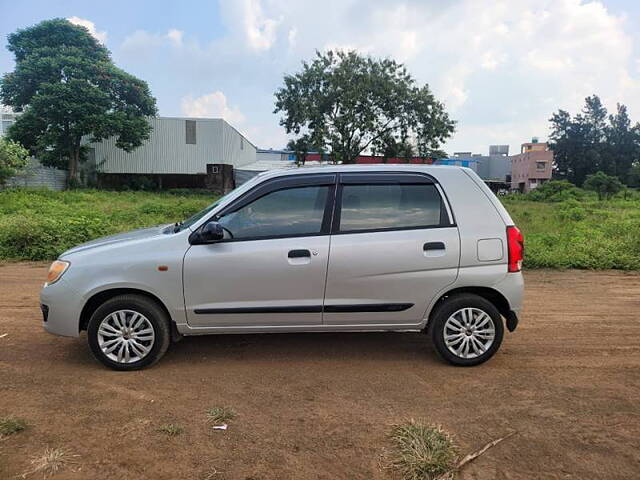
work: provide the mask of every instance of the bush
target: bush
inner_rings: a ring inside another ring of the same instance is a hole
[[[574,200],[583,199],[585,196],[585,192],[569,182],[565,180],[550,180],[524,196],[526,200],[546,202],[559,202],[574,199]]]
[[[616,194],[622,190],[624,186],[617,177],[610,176],[599,170],[596,174],[588,175],[584,184],[584,188],[596,192],[599,200],[607,200],[612,196]]]
[[[16,174],[27,166],[29,154],[27,150],[20,144],[4,138],[0,138],[0,186],[3,186],[9,178]]]

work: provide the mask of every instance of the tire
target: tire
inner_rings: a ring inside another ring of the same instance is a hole
[[[127,294],[114,297],[106,301],[95,310],[90,319],[87,327],[88,343],[95,358],[104,365],[114,370],[127,371],[136,370],[151,366],[163,357],[168,348],[171,336],[169,318],[165,311],[153,300],[141,295]]]
[[[430,332],[433,344],[440,357],[452,364],[458,366],[473,366],[483,363],[491,358],[500,347],[504,333],[504,327],[500,313],[493,304],[484,298],[474,294],[458,294],[445,299],[436,309],[432,315],[430,326]]]

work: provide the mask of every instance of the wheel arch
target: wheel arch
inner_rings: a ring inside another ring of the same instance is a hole
[[[110,288],[96,293],[89,298],[85,303],[80,314],[79,325],[79,331],[86,330],[90,319],[92,315],[99,306],[110,299],[120,295],[131,294],[143,296],[151,300],[163,309],[170,321],[170,325],[172,333],[176,330],[175,322],[163,301],[155,295],[145,290],[134,288]]]
[[[452,289],[442,294],[434,304],[429,313],[427,327],[431,324],[431,320],[439,305],[453,295],[465,293],[474,294],[486,299],[487,301],[491,302],[505,319],[509,319],[512,313],[509,302],[503,294],[497,290],[489,287],[482,287],[466,286]]]

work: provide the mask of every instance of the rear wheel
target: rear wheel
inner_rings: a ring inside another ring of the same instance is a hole
[[[158,361],[165,353],[168,348],[170,340],[169,318],[164,310],[154,301],[146,297],[138,295],[121,295],[108,300],[95,310],[89,321],[87,331],[89,345],[95,357],[106,366],[116,370],[137,370],[151,365]]]
[[[503,323],[500,314],[494,305],[482,297],[472,294],[459,294],[446,299],[437,308],[431,320],[431,337],[437,351],[442,358],[455,365],[466,366],[477,365],[486,361],[494,355],[501,345],[504,331]]]

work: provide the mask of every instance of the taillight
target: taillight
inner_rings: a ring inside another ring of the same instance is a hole
[[[521,269],[524,256],[524,238],[519,229],[515,226],[508,226],[506,231],[507,235],[508,251],[508,272],[519,272]]]

